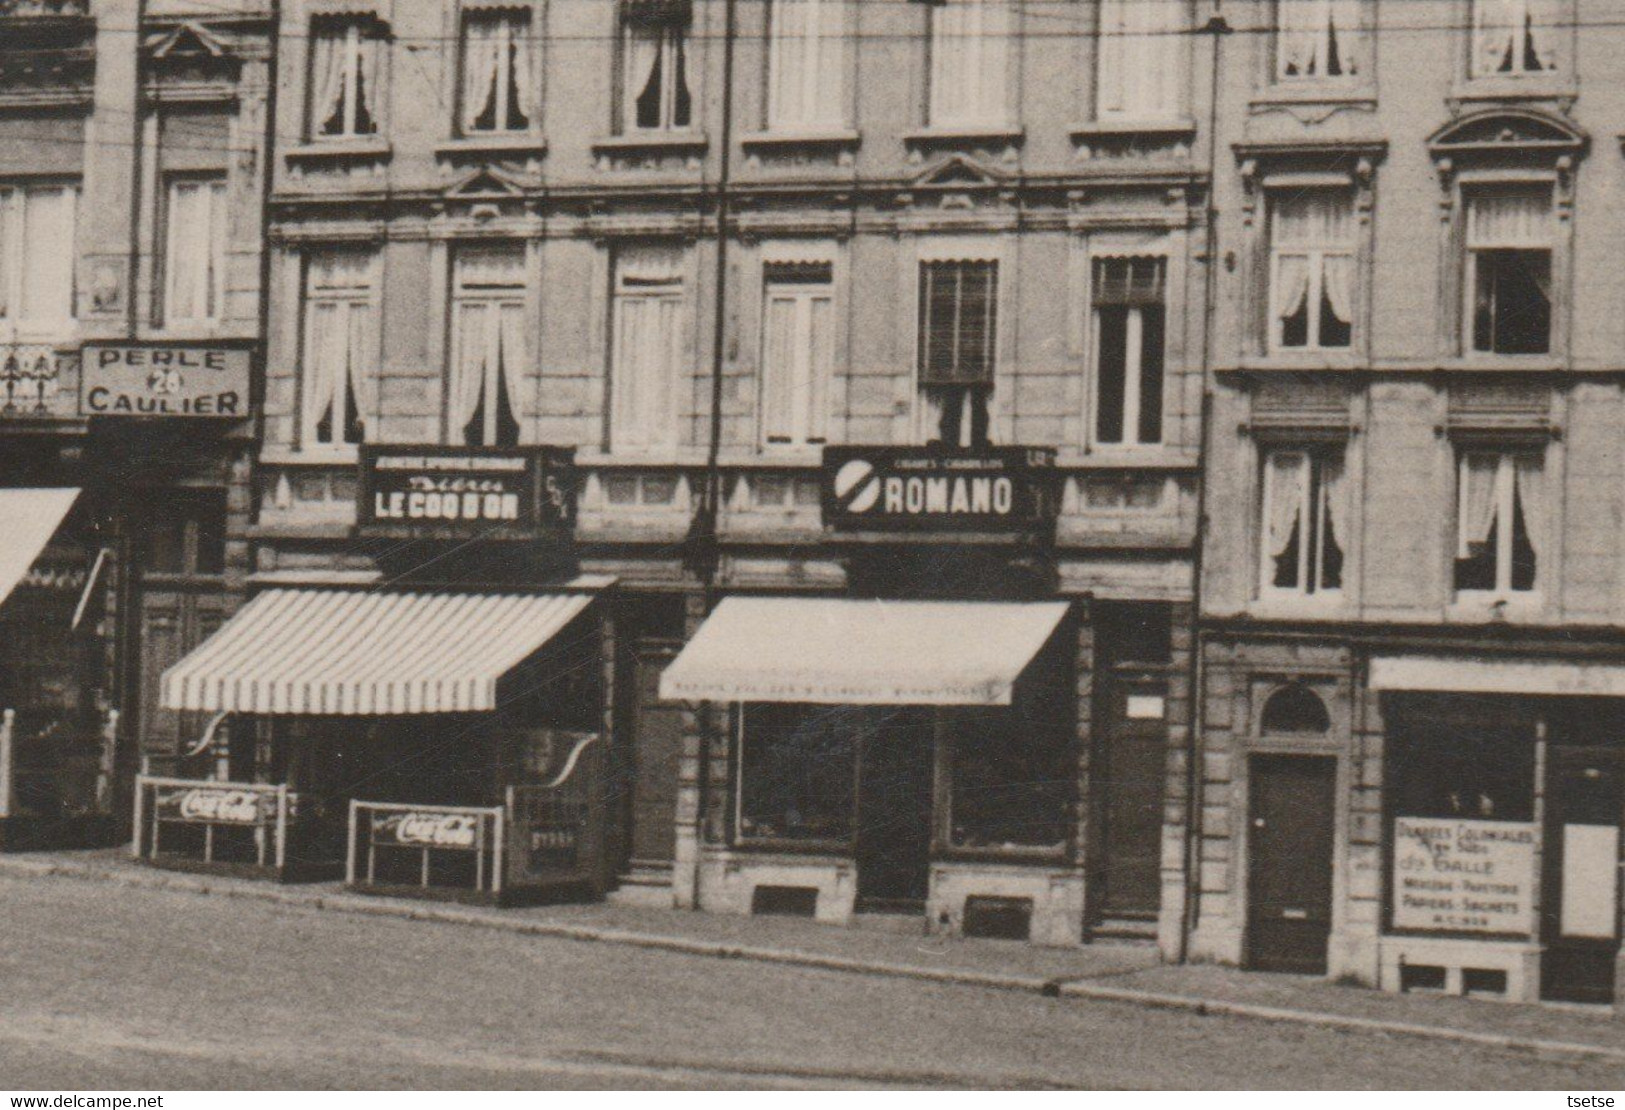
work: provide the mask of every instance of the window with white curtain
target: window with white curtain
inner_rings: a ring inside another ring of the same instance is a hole
[[[930,8],[930,30],[929,123],[933,126],[1004,125],[1009,123],[1008,87],[1013,15],[1011,0],[941,0]]]
[[[61,332],[74,324],[74,278],[76,209],[79,191],[76,185],[0,185],[0,340],[63,338]]]
[[[1474,77],[1517,76],[1554,72],[1558,67],[1556,52],[1561,7],[1558,0],[1474,0],[1472,18],[1473,42],[1471,70]]]
[[[689,0],[623,0],[622,86],[623,126],[628,131],[679,130],[691,127],[693,122],[692,78],[689,65],[688,42],[692,13]]]
[[[461,129],[466,134],[527,131],[536,105],[530,11],[502,9],[465,11],[462,27]]]
[[[370,22],[323,20],[313,24],[311,34],[310,131],[316,139],[342,139],[376,134],[379,129],[379,40]]]
[[[1338,350],[1351,346],[1354,314],[1356,247],[1352,194],[1340,189],[1311,189],[1273,194],[1270,205],[1271,289],[1270,347],[1276,350]]]
[[[686,250],[673,246],[643,246],[621,249],[616,259],[613,298],[613,325],[610,391],[610,448],[616,452],[670,448],[678,443],[676,400],[686,352]]]
[[[1094,361],[1095,443],[1115,445],[1160,444],[1161,440],[1166,309],[1166,259],[1160,256],[1100,257],[1093,262],[1091,284],[1095,342]]]
[[[1477,353],[1536,354],[1550,351],[1552,320],[1552,262],[1554,233],[1550,186],[1477,189],[1466,193],[1466,318],[1469,348]]]
[[[768,127],[773,130],[793,130],[840,126],[844,121],[842,82],[843,39],[847,0],[772,0],[769,8],[768,107]]]
[[[1538,455],[1504,451],[1463,451],[1458,462],[1457,548],[1455,554],[1455,587],[1457,591],[1503,594],[1534,591],[1537,581],[1540,548],[1544,538],[1543,466]]]
[[[164,264],[164,320],[167,325],[207,324],[217,322],[222,314],[227,213],[225,180],[216,179],[171,180],[167,192],[167,228]]]
[[[934,441],[950,447],[975,447],[989,442],[991,399],[996,380],[999,263],[997,259],[973,256],[929,258],[920,261],[918,314],[917,375],[928,433]]]
[[[1178,118],[1184,114],[1184,86],[1189,34],[1189,6],[1182,0],[1101,0],[1097,41],[1096,89],[1096,115],[1101,119],[1158,121]]]
[[[1318,596],[1340,592],[1343,583],[1345,507],[1344,466],[1340,450],[1268,449],[1264,455],[1261,526],[1262,592],[1266,595]]]
[[[764,448],[813,445],[825,442],[829,384],[833,374],[835,334],[833,263],[828,258],[768,261],[764,265],[761,431]]]
[[[366,424],[376,410],[374,396],[377,367],[376,259],[373,252],[353,248],[316,251],[308,258],[303,318],[305,335],[301,387],[300,446],[307,450],[358,444],[365,439]]]
[[[451,307],[451,357],[448,378],[448,426],[452,440],[479,446],[506,446],[518,443],[523,374],[528,348],[525,331],[527,291],[525,249],[522,245],[460,248],[454,256]]]
[[[1277,0],[1277,29],[1276,78],[1282,82],[1346,79],[1360,77],[1366,71],[1366,40],[1360,24],[1359,0]]]

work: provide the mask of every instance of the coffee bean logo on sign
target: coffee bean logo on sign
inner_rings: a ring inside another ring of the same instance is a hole
[[[1051,487],[1054,453],[1046,449],[994,448],[964,452],[948,452],[931,448],[828,448],[825,453],[824,522],[836,528],[879,531],[894,530],[1001,531],[1032,528],[1054,518],[1055,499]]]

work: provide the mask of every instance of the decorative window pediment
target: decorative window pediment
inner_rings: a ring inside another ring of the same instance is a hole
[[[526,184],[517,178],[497,168],[486,167],[467,174],[444,192],[448,200],[504,200],[523,198]]]
[[[911,184],[913,188],[966,188],[999,187],[1007,183],[1007,176],[967,156],[955,154],[944,159],[916,177]]]
[[[1497,158],[1513,155],[1535,158],[1579,155],[1587,144],[1587,135],[1573,124],[1554,116],[1529,109],[1496,109],[1471,114],[1453,121],[1435,132],[1428,140],[1428,147],[1434,158],[1492,157]]]

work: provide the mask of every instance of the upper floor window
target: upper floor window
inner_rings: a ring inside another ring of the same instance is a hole
[[[935,439],[948,446],[976,446],[988,442],[989,404],[995,381],[999,265],[996,259],[978,258],[925,259],[920,263],[918,322],[918,380],[928,415],[934,418]]]
[[[143,551],[142,565],[145,573],[167,575],[218,575],[224,572],[227,534],[227,500],[224,489],[171,488],[142,514],[141,540]]]
[[[773,0],[769,9],[768,107],[769,127],[777,131],[840,126],[844,118],[842,90],[842,50],[846,0]]]
[[[1356,78],[1365,72],[1365,41],[1360,25],[1359,0],[1278,0],[1276,78],[1284,82]]]
[[[323,21],[313,26],[311,38],[311,98],[310,127],[315,138],[350,138],[375,134],[379,131],[379,40],[371,26],[358,21],[335,22]]]
[[[1270,348],[1277,350],[1335,350],[1348,348],[1352,342],[1356,244],[1352,197],[1347,191],[1334,189],[1313,189],[1289,193],[1279,192],[1271,197],[1270,212],[1271,290]]]
[[[1009,0],[942,0],[931,8],[929,123],[933,126],[1008,124],[1008,76],[1012,13]]]
[[[367,418],[372,411],[371,394],[376,376],[375,256],[370,250],[336,249],[314,252],[307,266],[304,314],[305,343],[301,389],[300,446],[306,448],[351,445],[363,442]]]
[[[1473,44],[1471,73],[1476,77],[1513,76],[1552,72],[1557,68],[1558,0],[1473,0]]]
[[[815,445],[825,442],[829,384],[833,374],[835,339],[835,309],[832,261],[826,260],[769,261],[764,267],[761,427],[764,447]]]
[[[1549,186],[1473,190],[1466,193],[1466,275],[1468,340],[1474,352],[1504,354],[1540,354],[1550,350],[1552,326],[1552,264],[1555,233]]]
[[[530,34],[530,12],[504,9],[497,11],[471,11],[464,15],[462,30],[462,70],[461,123],[464,133],[524,131],[529,129],[536,96]]]
[[[686,129],[693,125],[693,102],[688,54],[688,38],[692,14],[690,4],[682,0],[626,0],[623,6],[622,94],[624,128],[629,131]]]
[[[644,450],[677,444],[676,396],[686,351],[686,252],[680,247],[654,246],[623,249],[617,256],[613,295],[610,431],[612,450]]]
[[[1457,536],[1454,577],[1456,590],[1496,593],[1527,592],[1536,589],[1543,514],[1542,465],[1538,456],[1506,451],[1464,451],[1459,458]]]
[[[1340,453],[1299,449],[1276,449],[1265,452],[1262,506],[1262,582],[1265,594],[1311,596],[1340,591],[1343,583],[1344,463]]]
[[[78,187],[70,185],[0,185],[0,339],[28,338],[34,334],[43,339],[59,338],[61,329],[71,327],[74,317],[75,230]]]
[[[1155,444],[1161,442],[1166,314],[1166,259],[1156,256],[1095,258],[1091,283],[1095,338],[1095,442],[1102,444]]]
[[[218,179],[172,180],[167,191],[167,230],[164,263],[164,318],[167,325],[217,323],[222,313],[224,290],[224,263],[227,220],[226,181]]]
[[[1096,113],[1100,119],[1165,120],[1179,117],[1184,112],[1183,83],[1189,27],[1187,5],[1181,0],[1101,0],[1097,40]]]
[[[527,344],[525,338],[526,279],[524,247],[461,248],[455,256],[453,272],[451,347],[452,357],[449,378],[449,424],[451,435],[470,445],[511,445],[518,442],[519,422],[517,413]]]

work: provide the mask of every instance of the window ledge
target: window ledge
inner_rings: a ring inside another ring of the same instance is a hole
[[[575,462],[579,468],[626,469],[642,469],[653,470],[706,466],[706,452],[700,448],[675,448],[653,449],[641,452],[625,451],[620,452],[604,451],[595,448],[581,447],[576,450]]]
[[[1112,445],[1095,445],[1085,449],[1063,449],[1058,452],[1055,466],[1059,470],[1093,471],[1154,470],[1191,469],[1197,465],[1196,454],[1191,451],[1163,444],[1130,446]]]
[[[355,466],[358,461],[358,452],[355,448],[343,449],[299,449],[283,447],[264,447],[259,454],[259,461],[262,465],[327,467],[338,466]]]
[[[1455,103],[1506,100],[1561,100],[1576,97],[1578,90],[1572,77],[1565,75],[1532,74],[1524,76],[1489,76],[1459,80],[1452,87],[1447,100]]]
[[[743,149],[809,146],[828,147],[856,147],[861,143],[858,130],[846,128],[808,128],[800,130],[787,129],[769,130],[746,133],[739,138]]]
[[[1022,126],[1000,123],[930,126],[906,132],[902,136],[904,143],[909,146],[922,148],[992,142],[1014,145],[1024,141],[1025,132]]]
[[[708,138],[704,132],[688,130],[658,131],[651,130],[603,137],[594,140],[591,148],[595,154],[606,154],[653,151],[688,152],[696,153],[705,151],[708,146]]]
[[[1245,356],[1237,361],[1233,368],[1241,371],[1291,372],[1336,371],[1346,372],[1360,369],[1364,362],[1353,353],[1336,354],[1325,352],[1304,352]]]
[[[1195,121],[1188,119],[1149,119],[1110,118],[1069,124],[1067,130],[1075,142],[1102,136],[1119,136],[1142,135],[1161,137],[1170,139],[1193,138],[1197,131]]]
[[[435,149],[436,156],[447,160],[491,154],[530,155],[540,157],[548,151],[548,142],[543,135],[529,133],[493,133],[461,136],[438,144]]]
[[[1510,355],[1476,354],[1441,361],[1438,368],[1445,371],[1464,372],[1516,372],[1527,371],[1556,372],[1565,369],[1564,359],[1551,355]]]
[[[387,139],[377,138],[349,139],[312,142],[286,149],[283,155],[289,163],[351,160],[356,161],[388,161],[392,156],[392,146]]]
[[[1457,591],[1454,600],[1446,607],[1447,620],[1459,622],[1490,623],[1511,620],[1522,621],[1537,617],[1543,608],[1543,596],[1537,591],[1501,594],[1491,591]]]
[[[1275,593],[1266,593],[1257,598],[1250,609],[1253,616],[1268,618],[1312,618],[1316,617],[1333,618],[1342,615],[1344,608],[1344,595],[1342,591],[1327,591],[1314,595],[1298,595]]]

